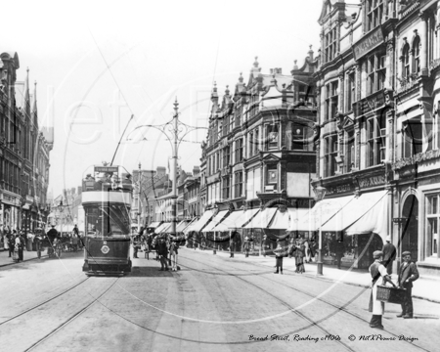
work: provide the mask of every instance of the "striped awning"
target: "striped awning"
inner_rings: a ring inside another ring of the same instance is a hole
[[[229,210],[221,210],[223,211],[219,211],[209,223],[202,231],[203,232],[210,232],[217,231],[213,229],[217,226],[216,225],[220,224],[225,217]]]

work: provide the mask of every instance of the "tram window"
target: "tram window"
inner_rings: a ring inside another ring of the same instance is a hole
[[[87,229],[88,235],[97,236],[110,236],[115,237],[128,235],[130,231],[129,220],[129,213],[125,206],[112,204],[113,205],[101,207],[101,206],[87,210],[86,213]]]

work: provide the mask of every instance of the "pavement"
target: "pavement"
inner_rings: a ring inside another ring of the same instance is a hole
[[[371,281],[371,277],[368,271],[348,268],[337,269],[337,267],[330,265],[324,265],[323,270],[323,275],[318,275],[316,263],[305,263],[305,274],[296,274],[295,271],[295,258],[284,258],[283,264],[285,273],[289,272],[297,275],[302,275],[332,282],[339,282],[362,287],[370,287]],[[440,277],[430,276],[421,276],[414,284],[412,293],[414,298],[422,299],[437,303],[440,303]],[[265,256],[251,255],[248,257],[241,253],[235,253],[233,258],[229,258],[229,252],[221,251],[217,251],[217,255],[235,261],[249,262],[270,268],[274,271],[275,258],[272,256]],[[8,251],[0,250],[0,268],[16,264],[8,255]],[[30,251],[24,250],[24,262],[38,260],[36,251]],[[196,250],[200,253],[204,253],[208,256],[213,254],[212,250]],[[393,282],[397,283],[397,274],[393,272],[392,277]],[[44,251],[41,260],[48,258],[47,251]],[[195,249],[183,248],[184,250],[192,251]]]
[[[17,263],[12,260],[12,257],[9,257],[9,251],[0,249],[0,267],[2,267],[9,266]],[[25,262],[33,260],[39,260],[37,257],[37,252],[35,251],[28,251],[25,249],[23,253],[23,262]],[[41,260],[48,258],[47,254],[47,250],[45,250],[42,254]]]
[[[304,264],[306,273],[300,274],[295,273],[295,258],[284,258],[283,265],[284,273],[288,272],[297,275],[302,275],[337,283],[338,282],[367,288],[371,287],[371,277],[369,272],[365,270],[346,268],[339,269],[333,265],[323,265],[323,275],[317,275],[317,263],[308,263]],[[426,300],[440,304],[440,277],[421,275],[418,280],[414,282],[412,293],[413,298]],[[274,270],[275,262],[274,256],[265,256],[251,255],[248,257],[241,253],[235,253],[233,258],[229,258],[229,252],[221,251],[217,251],[216,255],[228,258],[232,261],[252,262],[258,265],[266,266]],[[196,250],[207,255],[213,255],[213,250]],[[397,284],[397,273],[392,273],[392,281]],[[186,249],[190,251],[195,249]]]

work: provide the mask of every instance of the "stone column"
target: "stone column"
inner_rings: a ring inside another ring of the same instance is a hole
[[[428,69],[429,63],[427,62],[428,60],[428,24],[427,17],[425,13],[418,14],[423,24],[421,27],[421,31],[419,35],[417,30],[418,29],[414,30],[414,34],[420,36],[420,43],[421,47],[420,56],[420,64],[421,68],[420,73],[422,76],[426,76],[429,74]]]
[[[387,50],[386,55],[386,76],[385,88],[393,90],[394,89],[396,68],[394,67],[395,59],[395,51],[394,38],[392,38],[386,42],[386,46]]]

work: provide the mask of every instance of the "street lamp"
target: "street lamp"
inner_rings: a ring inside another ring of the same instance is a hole
[[[322,232],[322,225],[320,221],[319,234],[318,256],[317,269],[317,274],[319,275],[323,275],[323,271],[322,250],[323,245]],[[324,199],[326,192],[326,188],[322,187],[323,186],[319,186],[314,189],[315,195],[315,197],[317,201],[318,202]],[[322,217],[322,207],[320,207],[320,220],[323,218]]]
[[[150,127],[156,129],[165,135],[166,138],[170,143],[172,150],[173,167],[172,168],[172,217],[171,232],[173,236],[176,236],[177,206],[177,200],[178,196],[177,191],[177,171],[178,149],[180,144],[189,133],[199,129],[207,129],[204,127],[196,127],[185,124],[179,120],[178,103],[176,98],[174,105],[174,114],[172,119],[165,124],[157,125],[141,125],[135,128],[130,134],[140,128]]]

